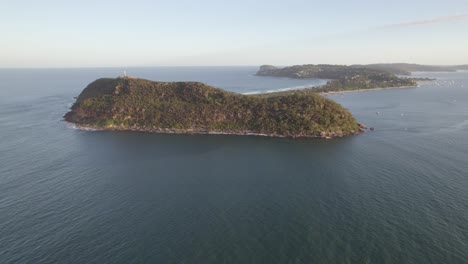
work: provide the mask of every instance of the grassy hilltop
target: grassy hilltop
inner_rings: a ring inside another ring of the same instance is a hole
[[[174,133],[221,133],[245,135],[250,134],[283,137],[337,137],[360,133],[362,129],[352,115],[340,105],[318,94],[298,91],[293,93],[264,96],[250,95],[245,95],[229,92],[197,82],[156,82],[142,79],[122,78],[108,78],[97,80],[88,85],[79,96],[69,112],[65,115],[65,119],[78,125],[105,129],[128,130]]]

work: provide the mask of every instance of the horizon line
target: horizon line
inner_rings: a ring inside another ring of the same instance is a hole
[[[205,68],[212,67],[259,67],[263,65],[282,66],[286,67],[288,66],[313,64],[318,65],[343,65],[347,66],[358,65],[386,64],[412,64],[430,66],[461,66],[468,65],[468,63],[456,64],[429,64],[410,62],[374,62],[372,63],[355,63],[351,64],[329,63],[313,63],[291,64],[286,65],[274,64],[262,64],[240,65],[151,65],[129,66],[68,66],[38,67],[0,67],[0,70],[15,69],[84,69],[107,68],[123,69],[132,68],[142,68],[165,67],[179,67],[183,68],[196,67],[200,68],[207,67]]]

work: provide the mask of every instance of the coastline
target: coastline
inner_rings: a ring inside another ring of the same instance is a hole
[[[418,85],[410,86],[398,86],[394,87],[376,88],[365,89],[347,90],[334,91],[326,92],[322,92],[318,94],[324,95],[335,94],[348,93],[357,92],[376,91],[390,89],[403,89],[416,88],[420,87],[419,83]]]
[[[430,82],[437,80],[435,79],[431,79],[429,80],[417,80],[417,85],[403,86],[382,87],[365,89],[345,90],[334,91],[326,92],[317,92],[316,93],[324,96],[330,94],[337,94],[354,92],[358,92],[375,91],[389,89],[403,89],[416,88],[420,87],[421,83]],[[261,92],[244,93],[244,95],[255,96],[268,95],[278,93],[292,93],[298,91],[310,91],[315,92],[314,89],[322,87],[320,86],[314,86],[310,87],[303,88],[299,87],[295,87],[285,88],[277,90],[272,90]]]
[[[328,139],[339,138],[354,135],[358,135],[365,132],[366,126],[359,123],[359,131],[352,133],[324,132],[314,135],[292,135],[270,134],[261,133],[250,131],[237,132],[233,131],[232,132],[214,131],[201,130],[185,129],[174,129],[150,127],[141,127],[135,126],[131,127],[117,126],[99,126],[83,124],[78,124],[66,119],[65,120],[67,123],[72,124],[74,129],[82,130],[87,131],[125,131],[144,132],[162,134],[169,134],[192,135],[223,135],[246,136],[254,136],[276,138],[290,138],[294,139],[298,138],[323,139]]]

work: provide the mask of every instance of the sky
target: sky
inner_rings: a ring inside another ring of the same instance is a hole
[[[346,1],[284,0],[254,1],[174,0],[170,1],[154,0],[111,1],[105,0],[41,0],[0,0],[0,68],[95,67],[172,66],[281,65],[328,63],[333,64],[356,64],[402,62],[428,64],[468,64],[468,0],[412,0],[360,0]]]

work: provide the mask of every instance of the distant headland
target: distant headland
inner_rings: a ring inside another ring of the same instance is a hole
[[[385,69],[381,66],[357,65],[348,66],[344,65],[312,64],[306,64],[280,68],[270,65],[262,65],[255,75],[260,76],[283,77],[291,78],[302,79],[312,78],[329,80],[325,85],[317,87],[311,88],[314,92],[325,93],[332,92],[381,89],[386,88],[396,88],[417,87],[419,81],[429,81],[433,79],[425,78],[417,78],[399,77],[396,74]]]
[[[355,65],[351,66],[358,67],[363,67],[386,71],[398,75],[410,75],[414,72],[454,72],[458,70],[468,70],[468,65],[455,65],[451,66],[433,65],[427,65],[404,63],[383,63],[379,64]]]
[[[121,77],[99,79],[89,84],[82,92],[64,118],[80,127],[114,130],[132,130],[165,133],[254,135],[276,137],[305,138],[311,137],[328,138],[348,136],[361,133],[365,128],[355,120],[352,114],[337,103],[314,92],[308,91],[297,91],[293,93],[283,93],[255,95],[244,95],[226,91],[197,82],[158,82],[135,78]]]

